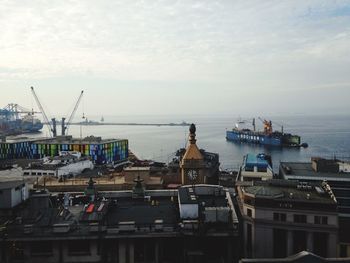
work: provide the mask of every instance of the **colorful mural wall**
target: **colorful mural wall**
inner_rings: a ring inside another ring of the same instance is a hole
[[[33,158],[42,158],[46,156],[51,156],[51,157],[59,155],[59,151],[76,151],[81,152],[83,156],[89,156],[95,163],[100,164],[114,162],[124,160],[128,158],[128,140],[109,140],[109,141],[98,143],[83,143],[76,143],[62,144],[58,142],[47,141],[33,142],[2,143],[0,145],[0,159]]]

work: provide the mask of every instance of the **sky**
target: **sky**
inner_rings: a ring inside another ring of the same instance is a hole
[[[197,114],[252,115],[350,113],[350,1],[248,0],[197,1],[191,0],[86,0],[82,1],[40,0],[7,1],[0,0],[0,107],[12,102],[28,108],[37,107],[30,90],[32,85],[50,117],[69,114],[82,89],[85,93],[79,109],[87,115],[176,115]]]

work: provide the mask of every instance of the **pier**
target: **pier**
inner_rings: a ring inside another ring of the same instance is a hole
[[[85,122],[71,123],[71,125],[75,125],[92,126],[99,126],[103,125],[116,126],[189,126],[190,124],[185,122],[181,123],[126,123],[110,122],[106,123],[98,122],[94,122],[90,121],[92,122]]]

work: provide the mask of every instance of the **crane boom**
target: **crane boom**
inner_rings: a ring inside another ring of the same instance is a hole
[[[35,92],[33,87],[31,87],[31,90],[33,95],[40,110],[49,129],[50,137],[52,137],[52,132],[54,132],[53,128],[52,127],[44,110],[43,107],[40,102]]]
[[[82,90],[75,105],[73,110],[68,120],[64,126],[64,120],[62,123],[63,127],[62,125],[62,135],[65,135],[66,131],[68,132],[69,126],[71,123],[75,115],[77,109],[79,105],[84,92],[84,90]]]

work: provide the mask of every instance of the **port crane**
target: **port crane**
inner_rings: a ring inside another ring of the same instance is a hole
[[[39,113],[41,112],[36,112],[32,109],[33,110],[30,110],[15,103],[9,103],[2,109],[0,109],[0,116],[2,116],[7,120],[16,120],[20,118],[20,116],[18,115],[25,114],[32,115],[32,117],[35,113]]]
[[[55,137],[57,136],[56,119],[54,118],[50,119],[52,120],[52,125],[48,118],[40,101],[33,87],[31,87],[31,89],[32,93],[41,112],[44,118],[45,122],[49,129],[50,137]],[[61,126],[62,130],[62,136],[66,135],[66,131],[68,131],[69,126],[74,117],[76,111],[78,107],[84,92],[85,91],[81,91],[81,92],[72,112],[70,116],[69,117],[68,122],[65,122],[66,118],[62,118]]]
[[[68,130],[71,123],[75,115],[76,111],[77,110],[81,100],[83,96],[84,91],[82,90],[80,94],[72,112],[67,122],[65,122],[66,118],[62,118],[61,129],[62,127],[62,135],[66,135],[66,131],[68,134]]]
[[[52,126],[48,118],[40,101],[35,92],[33,87],[31,87],[31,91],[36,102],[42,114],[46,124],[48,126],[49,130],[50,137],[56,137],[57,135],[56,125],[56,121],[55,118],[52,118]]]

